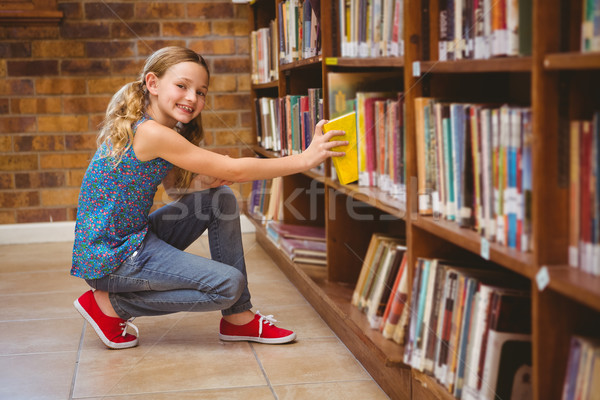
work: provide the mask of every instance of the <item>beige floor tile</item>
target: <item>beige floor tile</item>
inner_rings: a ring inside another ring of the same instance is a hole
[[[305,383],[327,382],[347,380],[362,380],[370,378],[363,368],[342,343],[336,338],[320,338],[307,340],[299,340],[291,344],[278,346],[258,345],[253,346],[272,385],[283,385]]]
[[[79,297],[86,290],[90,288],[81,279],[80,288],[71,291],[51,293],[38,293],[24,294],[4,295],[0,296],[0,302],[2,302],[0,309],[0,321],[7,321],[35,319],[75,318],[80,317],[73,305],[73,301]]]
[[[264,281],[260,280],[254,281],[249,276],[249,287],[252,298],[252,301],[255,306],[260,304],[263,308],[273,305],[284,305],[286,306],[308,304],[306,300],[289,280],[275,281]]]
[[[278,400],[380,400],[390,399],[373,380],[365,380],[363,381],[351,381],[295,385],[281,386],[272,387],[277,395]]]
[[[78,374],[74,392],[75,397],[115,395],[120,394],[136,394],[158,392],[257,386],[263,386],[267,383],[248,343],[177,343],[162,341],[157,344],[149,346],[143,345],[127,350],[113,351],[98,347],[96,342],[92,347],[85,344],[80,357]]]
[[[77,351],[79,344],[84,321],[80,318],[63,318],[59,319],[52,319],[21,321],[0,322],[0,355],[20,354],[26,353],[70,351]]]
[[[67,270],[55,270],[51,271],[20,272],[4,273],[0,273],[0,293],[3,295],[57,292],[72,290],[76,288],[89,289],[88,285],[81,279],[70,275]]]
[[[68,399],[77,356],[77,352],[67,352],[6,356],[0,357],[0,398],[14,400],[47,399],[51,400],[62,399]]]
[[[98,398],[85,398],[91,400],[179,400],[196,400],[200,399],[205,400],[274,400],[275,398],[269,387],[265,386],[263,387],[237,388],[231,389],[204,390],[200,391],[182,391],[158,393],[148,393],[137,395],[115,396],[109,396]]]
[[[71,264],[71,255],[73,244],[72,242],[59,242],[55,243],[18,244],[10,245],[4,245],[0,246],[0,272],[14,272],[33,271],[44,270],[42,271],[56,270],[69,271]]]

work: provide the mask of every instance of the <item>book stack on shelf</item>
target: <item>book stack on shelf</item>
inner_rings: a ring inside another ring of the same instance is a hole
[[[417,138],[419,212],[423,215],[432,215],[456,222],[462,227],[474,229],[488,240],[522,251],[531,251],[532,157],[531,109],[506,105],[498,106],[479,104],[447,103],[428,98],[415,98],[415,111]]]
[[[586,337],[578,335],[574,335],[571,340],[571,343],[562,396],[562,400],[591,399],[596,399],[600,398],[600,341],[596,338]]]
[[[297,154],[305,150],[310,144],[317,123],[323,118],[322,97],[320,88],[309,88],[306,95],[289,95],[277,98],[263,97],[255,98],[256,122],[256,129],[258,136],[258,142],[263,148],[277,152],[281,155]]]
[[[376,0],[372,1],[344,0],[339,0],[338,10],[339,34],[341,41],[341,56],[346,57],[396,57],[404,55],[404,0]]]
[[[291,63],[291,62],[316,56],[321,54],[320,2],[320,0],[284,0],[278,3],[279,43],[279,57],[281,64]]]
[[[596,112],[592,121],[572,121],[570,127],[570,176],[569,243],[569,262],[571,266],[580,268],[584,271],[596,275],[600,275],[600,179],[599,175],[600,167],[600,112]]]
[[[321,265],[326,265],[326,254],[325,231],[322,227],[307,226],[294,224],[288,224],[277,221],[269,221],[266,225],[267,236],[284,252],[292,262]]]
[[[385,234],[375,233],[371,239],[363,263],[358,280],[352,295],[352,304],[365,313],[372,329],[379,330],[386,339],[394,340],[396,343],[403,344],[405,330],[408,319],[408,308],[406,307],[408,292],[407,264],[405,240],[400,238],[390,236]]]
[[[441,0],[439,4],[439,61],[466,59],[486,59],[499,56],[522,56],[531,55],[532,9],[532,0],[503,0],[499,1],[487,0]]]
[[[581,37],[581,52],[596,52],[600,51],[600,18],[598,17],[600,14],[600,5],[598,2],[589,0],[582,0],[582,6],[583,10],[582,14]]]
[[[268,26],[251,32],[250,37],[251,73],[251,80],[253,84],[261,84],[270,82],[278,79],[279,70],[278,53],[277,48],[278,40],[277,36],[278,32],[275,28],[275,20],[272,20]]]
[[[275,220],[278,221],[283,219],[283,182],[281,176],[270,180],[257,180],[252,182],[252,187],[248,203],[248,214],[257,221],[264,225],[269,221]]]

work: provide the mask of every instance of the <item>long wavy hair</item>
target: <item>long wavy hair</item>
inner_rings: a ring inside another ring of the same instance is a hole
[[[124,154],[132,146],[133,138],[132,125],[142,117],[146,111],[149,99],[145,79],[146,75],[151,72],[160,79],[170,67],[183,62],[193,62],[203,66],[210,78],[208,66],[205,60],[202,56],[187,48],[175,46],[171,46],[160,49],[149,56],[138,79],[123,86],[112,98],[107,108],[106,114],[97,139],[98,146],[106,145],[103,156],[111,158],[116,166],[121,160]],[[198,117],[186,124],[180,123],[176,124],[175,130],[193,144],[199,145],[203,139],[203,132],[201,120],[201,114]],[[175,166],[174,170],[175,176],[174,183],[175,189],[185,189],[189,186],[194,174],[188,171]]]

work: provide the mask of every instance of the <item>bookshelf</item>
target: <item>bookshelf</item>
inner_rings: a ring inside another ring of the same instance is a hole
[[[532,32],[531,54],[483,59],[439,60],[440,0],[404,0],[404,55],[389,57],[343,57],[337,19],[339,2],[321,2],[321,54],[279,65],[277,78],[271,82],[251,85],[252,98],[305,94],[308,88],[322,87],[324,104],[329,103],[327,74],[348,72],[391,73],[398,77],[404,92],[406,145],[406,201],[401,201],[376,188],[341,184],[331,177],[331,165],[327,162],[323,171],[310,171],[284,178],[284,196],[293,196],[292,209],[284,212],[284,221],[325,227],[327,242],[327,266],[323,268],[293,263],[268,238],[263,225],[256,222],[257,240],[388,394],[392,399],[454,399],[432,376],[413,369],[403,362],[404,349],[370,328],[366,316],[349,303],[371,235],[378,232],[406,238],[409,267],[414,266],[418,257],[429,257],[479,261],[515,273],[531,284],[532,396],[536,400],[561,398],[569,353],[570,338],[574,333],[599,338],[600,318],[600,278],[568,265],[569,194],[568,179],[569,120],[592,118],[594,111],[600,110],[600,53],[580,52],[582,1],[554,0],[531,0],[533,17],[527,20]],[[419,213],[416,186],[417,167],[415,101],[420,96],[457,102],[506,103],[530,107],[532,112],[532,251],[524,252],[493,242],[483,251],[488,244],[478,232],[459,227],[457,223]],[[252,30],[265,27],[276,17],[280,0],[258,0],[249,6]],[[262,157],[277,157],[277,153],[255,145],[255,152]],[[549,279],[547,286],[540,288],[538,278],[547,270]],[[410,282],[414,271],[411,267],[408,271]],[[325,119],[330,115],[324,106]]]

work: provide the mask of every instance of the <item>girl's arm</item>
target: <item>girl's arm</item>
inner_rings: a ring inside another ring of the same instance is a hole
[[[326,134],[322,134],[322,127],[327,121],[322,121],[317,124],[314,136],[309,147],[302,153],[285,157],[265,159],[248,157],[238,158],[232,158],[209,151],[192,144],[175,131],[151,120],[143,123],[138,127],[133,143],[133,148],[138,159],[145,161],[160,157],[182,168],[192,172],[232,182],[243,182],[252,180],[267,179],[302,172],[318,165],[330,156],[340,156],[345,153],[331,151],[332,147],[348,145],[347,141],[328,141],[335,136],[343,135],[343,131],[331,131]]]

